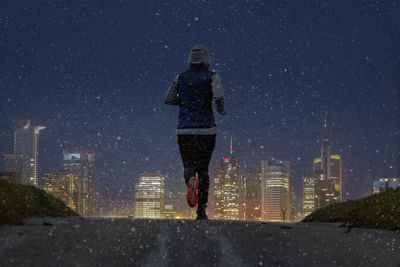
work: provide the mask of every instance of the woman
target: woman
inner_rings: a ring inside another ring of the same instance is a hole
[[[197,220],[208,220],[205,209],[208,201],[209,182],[208,167],[215,144],[217,131],[212,108],[212,100],[215,100],[218,113],[222,115],[226,114],[224,106],[224,94],[219,76],[215,73],[208,70],[211,60],[209,53],[206,47],[202,45],[195,45],[191,50],[188,62],[190,68],[186,71],[179,74],[168,89],[164,102],[169,105],[179,105],[179,111],[178,125],[177,129],[178,144],[184,167],[184,178],[188,189],[187,194],[187,200],[190,207],[195,207],[197,203]]]

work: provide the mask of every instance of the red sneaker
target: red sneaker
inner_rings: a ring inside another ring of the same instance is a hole
[[[187,196],[187,201],[189,206],[191,207],[195,207],[198,201],[198,195],[197,191],[199,183],[199,180],[195,177],[194,176],[189,179],[189,180]]]

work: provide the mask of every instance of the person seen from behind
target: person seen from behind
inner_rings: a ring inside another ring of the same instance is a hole
[[[211,63],[211,57],[206,47],[202,45],[195,45],[191,50],[188,61],[189,65],[189,69],[177,75],[175,79],[169,87],[164,100],[164,104],[179,106],[179,111],[177,131],[178,144],[184,168],[184,177],[187,188],[187,199],[188,205],[192,208],[197,205],[197,220],[207,220],[206,208],[208,200],[209,184],[208,166],[215,146],[217,130],[212,107],[212,101],[215,100],[217,111],[220,115],[225,115],[224,96],[220,78],[216,73],[208,70]]]

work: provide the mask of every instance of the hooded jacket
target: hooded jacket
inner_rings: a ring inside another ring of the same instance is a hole
[[[217,110],[221,115],[225,115],[224,102],[224,94],[219,76],[214,72],[208,70],[211,63],[211,58],[206,47],[202,45],[196,45],[191,50],[188,60],[190,68],[186,71],[179,74],[172,83],[165,96],[164,103],[170,105],[179,105],[180,108],[179,113],[177,134],[216,134],[216,126],[212,108],[212,100],[216,101]]]

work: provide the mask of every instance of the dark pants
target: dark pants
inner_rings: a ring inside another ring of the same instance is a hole
[[[178,144],[184,167],[184,177],[186,185],[188,185],[190,177],[196,176],[196,172],[199,180],[198,194],[199,198],[198,203],[199,205],[206,206],[208,201],[209,181],[208,168],[209,164],[215,145],[216,139],[216,135],[178,135]]]

